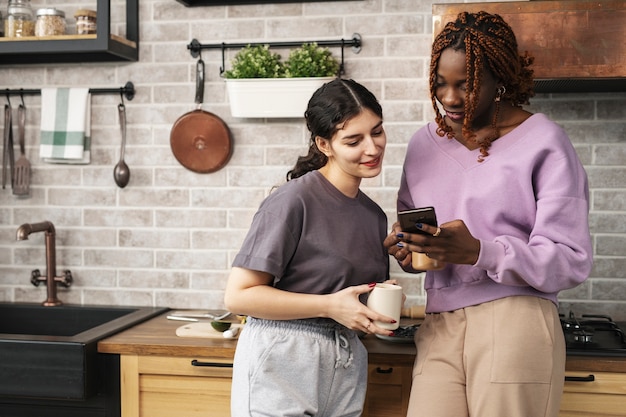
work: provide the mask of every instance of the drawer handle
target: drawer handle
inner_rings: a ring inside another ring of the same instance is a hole
[[[234,364],[230,363],[212,362],[202,362],[195,359],[191,361],[191,365],[194,366],[213,367],[232,368]]]
[[[593,374],[589,374],[591,375],[581,377],[575,376],[565,376],[565,381],[572,382],[591,382],[595,381],[595,377]]]
[[[389,374],[393,373],[393,367],[387,368],[388,369],[383,369],[379,367],[377,367],[376,370],[377,373],[382,374]]]

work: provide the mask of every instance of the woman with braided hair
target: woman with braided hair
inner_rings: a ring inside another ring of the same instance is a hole
[[[396,222],[384,245],[406,272],[421,272],[412,269],[412,253],[422,253],[445,264],[443,269],[426,271],[424,282],[427,297],[426,316],[415,336],[417,350],[408,415],[412,417],[557,417],[564,380],[565,346],[557,308],[559,291],[575,287],[586,279],[592,267],[591,244],[588,223],[588,187],[586,174],[566,133],[542,113],[532,114],[521,107],[533,96],[531,56],[519,54],[514,32],[500,16],[483,12],[461,14],[434,38],[429,84],[436,119],[416,132],[409,142],[397,202],[397,210],[434,206],[440,226],[416,225],[423,233],[406,233]]]

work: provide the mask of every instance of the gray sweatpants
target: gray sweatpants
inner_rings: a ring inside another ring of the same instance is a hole
[[[367,352],[355,332],[328,320],[310,320],[276,321],[249,318],[238,340],[234,362],[231,402],[231,417],[267,416],[271,417],[286,416],[315,416],[320,417],[361,416],[367,385]]]

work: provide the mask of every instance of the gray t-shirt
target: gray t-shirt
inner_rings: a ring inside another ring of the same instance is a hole
[[[360,190],[356,198],[347,197],[326,180],[319,171],[312,171],[283,185],[275,190],[262,202],[240,251],[234,260],[233,266],[266,272],[274,276],[274,287],[292,292],[316,294],[329,294],[350,286],[386,280],[389,276],[389,260],[383,242],[387,232],[387,219],[381,208]]]

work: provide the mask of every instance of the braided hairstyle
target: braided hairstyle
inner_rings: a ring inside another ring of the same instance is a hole
[[[307,127],[310,132],[310,143],[307,155],[299,157],[294,167],[286,175],[287,181],[300,177],[310,171],[316,170],[324,166],[328,160],[327,156],[320,151],[316,144],[316,136],[330,140],[344,122],[358,115],[365,109],[369,109],[382,119],[382,108],[374,95],[367,88],[353,80],[336,78],[320,87],[309,100],[305,116]]]
[[[480,141],[481,161],[489,154],[488,150],[493,140],[499,137],[497,122],[500,100],[507,101],[516,106],[529,103],[530,97],[534,96],[533,81],[533,72],[529,67],[535,59],[526,51],[523,56],[519,54],[515,34],[509,25],[498,15],[481,11],[476,13],[463,12],[458,15],[455,21],[447,23],[443,30],[437,35],[433,43],[429,78],[432,105],[435,111],[435,120],[438,125],[437,133],[441,136],[447,135],[450,139],[454,137],[453,129],[447,125],[438,107],[435,93],[437,82],[437,69],[439,60],[443,51],[448,48],[465,52],[467,89],[465,99],[465,117],[463,122],[462,133],[466,139],[476,141],[471,125],[478,100],[484,71],[490,71],[492,75],[504,85],[496,98],[496,107],[492,123],[495,134]]]

